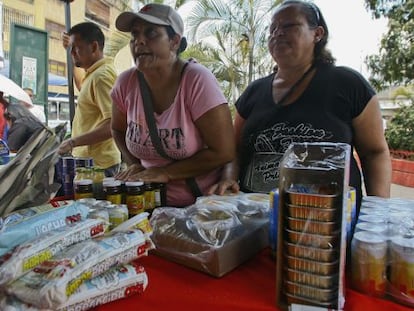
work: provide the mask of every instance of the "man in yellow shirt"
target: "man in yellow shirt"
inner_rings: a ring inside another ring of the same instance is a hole
[[[116,73],[112,60],[104,57],[103,52],[105,36],[97,24],[86,22],[73,26],[68,33],[69,37],[68,47],[71,53],[74,65],[85,70],[85,74],[80,85],[76,84],[80,91],[72,125],[72,133],[71,138],[63,141],[59,148],[58,152],[62,155],[72,151],[73,156],[78,157],[93,157],[94,165],[104,168],[106,176],[112,176],[116,174],[120,168],[121,156],[119,151],[111,135],[111,130],[110,126],[112,111],[112,102],[109,94],[116,78]]]

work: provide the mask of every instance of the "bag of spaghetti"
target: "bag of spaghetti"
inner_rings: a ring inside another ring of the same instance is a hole
[[[148,278],[144,268],[135,262],[114,267],[100,275],[83,283],[69,299],[66,303],[58,307],[56,311],[79,311],[88,310],[97,306],[124,298],[143,293],[148,284]],[[0,310],[5,311],[49,311],[49,309],[40,309],[36,308],[10,296],[0,298]]]
[[[140,230],[130,230],[122,232],[113,232],[98,238],[81,242],[72,246],[61,252],[49,260],[42,263],[9,285],[6,289],[7,293],[15,296],[26,303],[31,304],[39,308],[51,309],[55,310],[61,305],[67,302],[68,298],[75,293],[82,283],[95,277],[103,273],[112,267],[119,264],[128,263],[147,254],[152,245]]]
[[[70,246],[85,240],[103,235],[105,228],[109,225],[102,220],[92,219],[86,219],[49,232],[43,233],[36,237],[17,246],[13,249],[0,257],[0,287],[5,286],[9,283],[43,262],[50,259],[56,254]]]
[[[49,232],[87,218],[90,210],[89,206],[76,202],[74,202],[68,205],[55,208],[49,205],[39,206],[20,210],[12,213],[3,218],[0,218],[0,256],[5,254],[16,246],[24,242],[34,238],[46,232]]]

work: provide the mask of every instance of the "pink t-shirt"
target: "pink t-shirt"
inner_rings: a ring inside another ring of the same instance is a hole
[[[196,153],[205,146],[198,130],[193,122],[211,109],[227,102],[213,74],[206,68],[200,64],[191,61],[186,68],[173,103],[169,108],[160,114],[154,113],[159,135],[165,151],[170,157],[178,160],[187,158]],[[127,113],[127,129],[125,138],[127,147],[130,153],[141,160],[143,167],[164,166],[172,161],[161,157],[152,145],[146,120],[137,74],[136,68],[132,68],[120,74],[112,90],[111,95],[113,102],[121,112]],[[195,199],[184,180],[175,180],[168,183],[167,188],[167,204],[173,206],[186,206],[194,203]],[[217,169],[209,173],[196,178],[197,184],[203,193],[219,179],[221,170]]]

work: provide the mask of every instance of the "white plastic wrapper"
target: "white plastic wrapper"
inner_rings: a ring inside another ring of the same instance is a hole
[[[11,250],[14,247],[20,244],[44,233],[63,227],[67,225],[87,218],[89,211],[89,207],[80,203],[74,202],[72,204],[52,209],[48,205],[42,209],[42,206],[26,209],[10,214],[3,219],[0,218],[0,256]]]
[[[87,219],[68,226],[63,227],[53,231],[44,233],[35,238],[16,246],[13,250],[0,257],[0,287],[19,277],[41,263],[52,258],[57,253],[74,244],[103,234],[107,225],[101,220]]]
[[[106,272],[82,284],[74,294],[69,299],[66,303],[58,308],[58,311],[83,311],[107,303],[137,294],[141,294],[146,288],[148,284],[148,278],[143,266],[142,266],[133,262],[132,263],[119,266],[112,268]]]
[[[149,213],[145,212],[143,212],[133,217],[122,223],[113,229],[112,231],[124,231],[130,229],[139,229],[148,237],[150,237],[153,231],[149,221],[148,219]]]
[[[81,285],[65,304],[58,307],[57,311],[81,311],[88,310],[94,307],[137,294],[141,294],[146,288],[148,284],[148,278],[144,267],[134,262],[114,267],[100,275],[88,281]],[[10,296],[3,296],[0,300],[0,310],[5,311],[50,311],[50,309],[39,309]]]
[[[270,211],[270,198],[269,194],[257,193],[246,193],[240,192],[236,194],[222,195],[215,195],[205,196],[197,198],[196,202],[193,206],[196,208],[206,208],[210,209],[215,208],[222,210],[234,212],[239,218],[242,223],[246,222],[250,222],[258,220],[260,221],[268,216]]]
[[[83,282],[101,274],[116,265],[129,262],[147,254],[150,244],[144,234],[139,230],[130,230],[123,232],[114,232],[99,238],[78,243],[68,248],[54,257],[53,259],[44,262],[15,281],[6,289],[7,293],[15,296],[26,303],[31,304],[39,308],[46,308],[55,309],[67,301],[69,297],[78,289]]]
[[[5,311],[50,311],[52,310],[43,309],[39,309],[37,308],[24,303],[19,300],[14,298],[10,296],[0,296],[0,310]]]

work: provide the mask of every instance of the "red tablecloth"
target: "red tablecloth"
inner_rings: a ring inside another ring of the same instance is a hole
[[[146,270],[149,278],[149,285],[142,295],[138,295],[97,307],[95,311],[141,310],[150,311],[165,311],[178,310],[185,311],[189,310],[196,311],[243,311],[273,311],[277,310],[275,302],[275,275],[276,271],[275,262],[271,259],[269,249],[265,249],[255,257],[223,277],[218,279],[205,274],[168,261],[159,257],[152,255],[144,258],[140,261]],[[413,309],[387,300],[370,297],[348,289],[346,293],[346,300],[345,311],[408,311]]]

